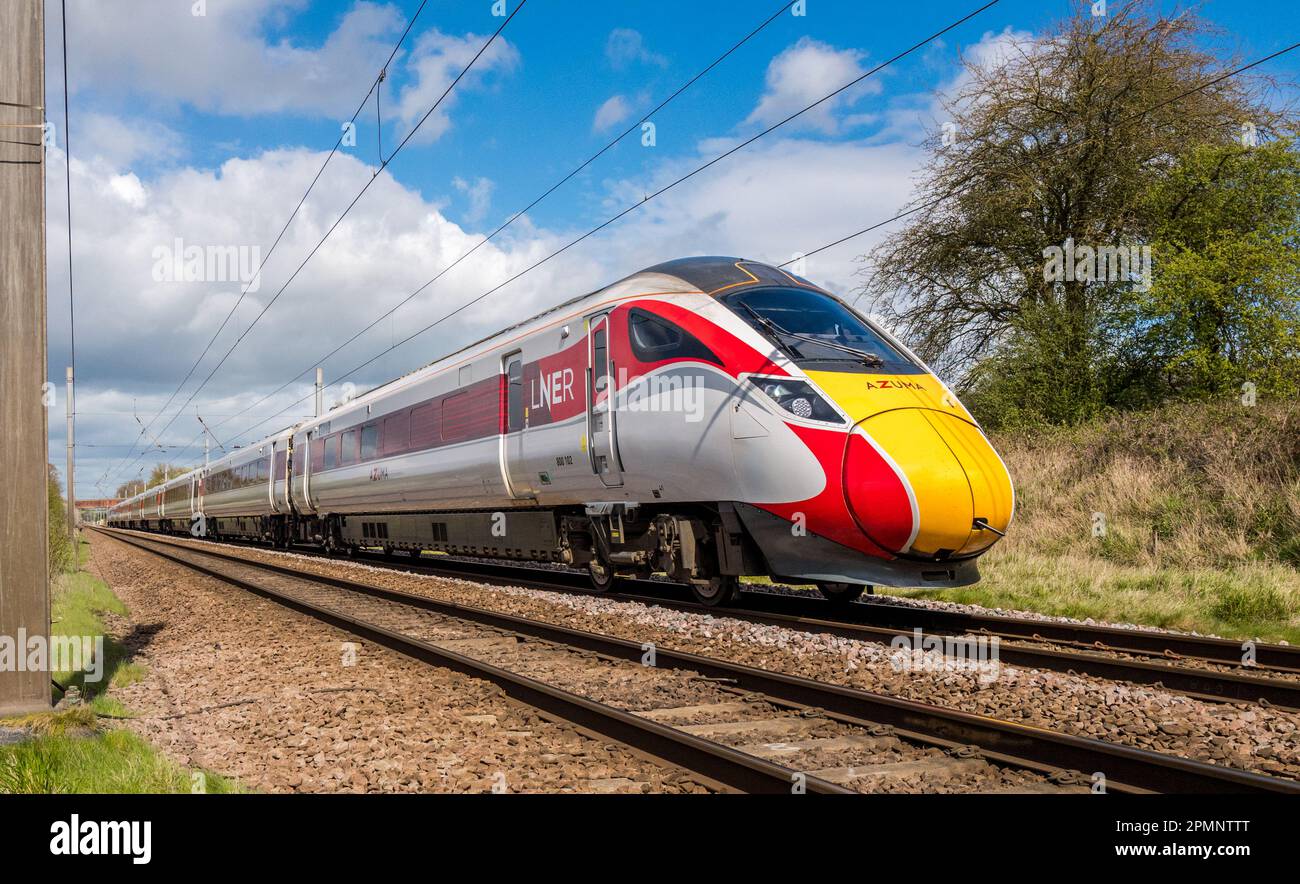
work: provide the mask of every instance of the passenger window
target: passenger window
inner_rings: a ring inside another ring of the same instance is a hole
[[[361,459],[364,461],[374,459],[379,456],[379,427],[377,423],[364,426],[361,430]]]
[[[633,353],[637,359],[643,362],[655,362],[672,359],[705,361],[721,365],[719,358],[693,335],[667,320],[640,309],[632,309],[629,319],[629,335]]]
[[[507,366],[508,388],[508,414],[507,429],[509,433],[524,429],[524,403],[522,369],[522,361],[520,356],[511,357]]]
[[[441,440],[447,442],[457,442],[470,438],[473,416],[472,397],[462,392],[445,397],[441,403]]]
[[[429,448],[436,444],[440,430],[438,425],[440,416],[437,404],[429,403],[416,408],[411,412],[410,427],[410,445],[413,450]]]
[[[410,412],[403,411],[385,418],[383,429],[383,440],[382,451],[387,455],[399,453],[406,450],[410,443]]]
[[[355,464],[358,459],[358,432],[355,428],[342,433],[342,445],[340,457],[340,464],[347,465]]]
[[[339,438],[337,435],[325,438],[323,465],[323,469],[327,470],[335,468],[338,464],[338,450]]]

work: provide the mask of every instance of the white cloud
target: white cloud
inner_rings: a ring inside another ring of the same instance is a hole
[[[116,175],[109,179],[107,183],[108,189],[114,196],[132,208],[137,209],[143,208],[148,200],[144,186],[136,175],[131,173]]]
[[[765,78],[765,91],[746,122],[766,125],[776,123],[865,73],[862,63],[866,53],[852,49],[839,50],[827,44],[805,36],[776,56],[769,64]],[[837,110],[853,105],[863,94],[880,92],[880,83],[869,79],[810,110],[791,125],[819,131],[825,134],[835,134],[841,131],[841,124],[836,115]]]
[[[184,154],[184,139],[178,132],[159,122],[140,118],[126,119],[98,112],[82,112],[74,118],[75,129],[73,133],[78,155],[102,159],[112,165],[129,166],[143,160],[175,160]],[[61,117],[55,124],[61,124]]]
[[[945,103],[952,100],[970,86],[973,77],[963,66],[950,78],[938,86],[933,93],[923,96],[912,96],[911,107],[901,106],[892,112],[889,132],[911,138],[918,137],[921,130],[935,130],[950,119]],[[1036,41],[1033,33],[1008,26],[1001,31],[986,31],[976,43],[964,48],[961,54],[963,61],[982,69],[992,70],[1021,55],[1036,51]]]
[[[778,264],[895,214],[911,195],[913,173],[922,158],[918,149],[902,144],[879,145],[862,142],[835,142],[790,138],[757,143],[640,208],[612,230],[604,249],[608,261],[627,272],[669,258],[703,254],[732,254]],[[859,284],[857,257],[891,231],[888,227],[807,259],[809,277],[839,293],[849,293]],[[681,158],[664,166],[649,180],[611,182],[605,207],[611,215],[733,144],[728,141],[702,142],[699,156]]]
[[[145,421],[159,409],[239,297],[240,281],[172,282],[155,280],[156,250],[181,239],[187,247],[259,247],[264,257],[285,219],[274,207],[293,206],[325,157],[321,151],[283,150],[225,162],[213,170],[186,168],[165,171],[145,181],[100,159],[73,162],[79,373],[86,407],[135,401]],[[187,442],[198,432],[194,409],[205,416],[234,413],[273,390],[417,289],[481,239],[444,216],[438,205],[384,172],[162,440],[166,443]],[[556,236],[524,223],[486,246],[325,365],[331,380],[386,347],[506,279],[555,248]],[[563,279],[544,267],[350,378],[362,388],[390,378],[557,301],[557,293],[592,289],[607,275],[595,266],[567,270]],[[172,407],[174,411],[287,280],[374,170],[342,153],[330,161],[329,187],[317,188],[267,264],[259,288],[248,295],[206,360]],[[67,286],[62,199],[64,155],[56,150],[49,153],[48,275],[51,298],[64,298]],[[87,443],[130,442],[140,429],[127,412],[83,425],[78,438]],[[67,312],[50,310],[51,363],[60,378],[67,356]],[[225,441],[297,397],[288,392],[247,415],[222,426],[217,435]],[[301,404],[258,429],[269,432],[307,412]],[[482,207],[492,184],[466,181],[466,193]],[[109,464],[102,460],[83,467],[90,483]]]
[[[614,95],[601,104],[593,117],[592,131],[598,133],[607,131],[613,127],[627,120],[632,111],[631,105],[623,95]]]
[[[457,38],[435,30],[421,35],[407,63],[416,81],[400,90],[397,112],[408,128],[416,125],[479,51],[488,37],[472,34]],[[474,67],[426,121],[413,141],[417,143],[426,143],[436,140],[451,127],[449,112],[456,104],[460,90],[482,83],[486,75],[493,73],[509,73],[518,66],[520,57],[517,49],[499,36],[476,62]]]
[[[484,218],[491,203],[491,199],[495,186],[493,181],[485,177],[478,177],[471,183],[457,175],[452,181],[453,186],[469,199],[469,210],[464,214],[465,221],[472,224],[480,221]]]
[[[406,22],[397,5],[357,2],[318,47],[267,37],[266,31],[306,6],[306,0],[209,0],[204,16],[191,15],[192,3],[185,0],[131,0],[130,5],[92,0],[71,0],[68,4],[68,40],[73,90],[136,99],[144,97],[222,114],[247,115],[292,112],[335,116],[350,113],[368,85],[390,53]],[[49,82],[61,80],[61,56],[53,49],[47,55]],[[47,45],[59,46],[59,15],[47,15]]]
[[[615,28],[608,36],[605,51],[607,60],[614,69],[621,70],[633,64],[645,64],[663,67],[667,65],[667,59],[662,55],[649,51],[645,45],[644,38],[638,31],[627,28]]]

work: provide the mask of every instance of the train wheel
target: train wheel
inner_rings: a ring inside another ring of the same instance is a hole
[[[845,604],[857,600],[868,587],[859,584],[841,583],[818,583],[818,589],[827,600],[837,604]]]
[[[588,567],[592,587],[597,592],[607,592],[614,588],[617,582],[617,576],[614,569],[596,559],[592,559]]]
[[[733,576],[714,576],[706,583],[691,583],[692,591],[698,601],[707,606],[718,606],[727,604],[734,600],[739,592],[739,580]]]

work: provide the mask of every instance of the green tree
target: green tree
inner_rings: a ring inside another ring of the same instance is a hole
[[[132,479],[116,487],[116,497],[120,499],[131,497],[145,490],[146,486],[144,481],[140,479]]]
[[[190,471],[195,467],[173,465],[168,463],[157,463],[152,467],[148,479],[134,479],[120,485],[116,489],[116,497],[121,498],[130,497],[148,489],[161,485],[166,481]]]
[[[157,463],[152,469],[148,480],[145,487],[150,488],[160,485],[172,478],[182,474],[190,469],[186,467],[179,467],[166,463]]]
[[[1136,390],[1149,370],[1154,343],[1116,319],[1132,320],[1135,280],[1128,272],[1051,274],[1050,251],[1079,248],[1083,255],[1152,243],[1168,219],[1152,192],[1196,145],[1224,147],[1239,143],[1245,122],[1264,140],[1287,134],[1293,124],[1264,100],[1265,81],[1251,73],[1222,79],[1239,61],[1211,53],[1215,31],[1189,11],[1163,16],[1151,0],[1112,5],[1105,17],[1093,17],[1088,3],[1075,3],[1073,14],[1032,39],[1007,38],[992,59],[966,59],[964,75],[943,104],[948,119],[928,139],[933,159],[922,175],[910,222],[870,254],[862,291],[872,310],[975,402],[1010,409],[1016,420],[1078,421],[1111,405],[1117,388]]]
[[[1132,312],[1146,340],[1138,350],[1150,363],[1151,388],[1179,398],[1213,396],[1237,391],[1249,381],[1263,394],[1294,395],[1300,391],[1300,154],[1291,138],[1256,146],[1197,146],[1185,156],[1175,171],[1151,187],[1148,203],[1157,220],[1151,247],[1158,258],[1151,290],[1136,299]]]

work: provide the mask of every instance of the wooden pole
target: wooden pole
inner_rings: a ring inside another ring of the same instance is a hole
[[[42,710],[50,707],[50,674],[47,669],[29,670],[28,651],[34,642],[47,644],[50,627],[48,556],[48,467],[47,408],[53,387],[47,384],[44,149],[44,0],[6,0],[0,4],[0,77],[5,105],[0,105],[0,298],[0,665],[0,715]]]

